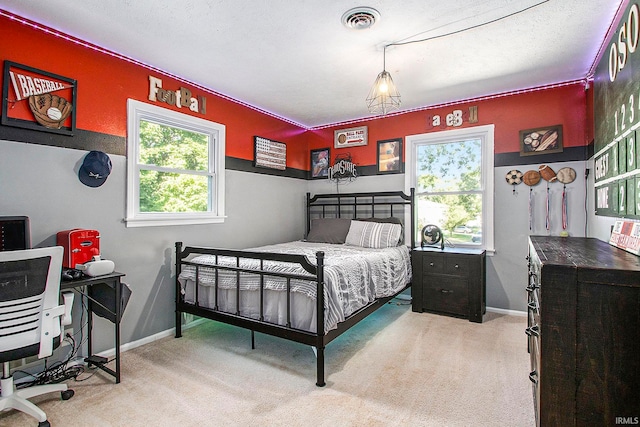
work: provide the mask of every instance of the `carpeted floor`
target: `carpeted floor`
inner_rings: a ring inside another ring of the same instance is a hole
[[[46,413],[53,427],[130,426],[337,426],[534,426],[531,386],[528,379],[529,365],[525,334],[526,318],[487,313],[482,324],[434,314],[412,312],[409,305],[388,304],[330,344],[326,350],[326,388],[315,387],[315,357],[310,347],[256,333],[256,350],[250,349],[250,332],[241,329],[208,321],[185,331],[182,339],[165,338],[122,354],[122,382],[116,386],[110,377],[100,372],[81,382],[69,381],[76,394],[71,400],[62,401],[57,393],[34,399]],[[36,420],[13,411],[0,414],[0,426],[36,426]]]

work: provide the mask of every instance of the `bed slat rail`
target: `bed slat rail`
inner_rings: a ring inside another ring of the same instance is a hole
[[[276,253],[234,250],[214,248],[201,248],[188,246],[176,253],[179,260],[183,263],[188,263],[184,260],[191,254],[200,255],[212,255],[269,261],[273,261],[286,262],[295,264],[299,264],[307,271],[313,275],[317,275],[317,267],[308,260],[306,256],[302,255],[288,254],[280,254]],[[180,247],[182,247],[182,242],[178,242],[176,244],[180,243]],[[217,259],[214,263],[218,264]]]

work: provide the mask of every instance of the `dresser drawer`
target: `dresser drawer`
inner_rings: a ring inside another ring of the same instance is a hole
[[[466,280],[441,276],[425,277],[425,286],[423,290],[423,304],[424,308],[431,311],[435,311],[465,316],[467,316],[469,312],[468,283]]]

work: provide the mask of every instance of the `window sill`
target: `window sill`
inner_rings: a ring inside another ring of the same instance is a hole
[[[125,218],[124,220],[127,228],[134,227],[144,227],[167,226],[196,225],[203,224],[224,223],[226,216],[216,216],[212,217],[208,217],[174,218],[176,217],[168,218],[160,218],[156,217],[152,218]]]

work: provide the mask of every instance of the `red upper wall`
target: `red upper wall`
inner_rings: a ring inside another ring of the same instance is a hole
[[[0,59],[12,61],[78,80],[76,126],[80,129],[126,137],[126,100],[130,98],[149,103],[149,75],[162,79],[164,89],[176,90],[183,86],[191,90],[194,96],[205,96],[207,100],[206,116],[183,108],[179,111],[226,125],[226,155],[232,157],[253,161],[253,136],[257,135],[287,143],[287,166],[294,169],[309,170],[309,149],[331,147],[333,158],[339,151],[349,151],[358,165],[376,165],[376,141],[455,128],[430,126],[433,115],[439,115],[444,123],[446,115],[457,109],[467,112],[470,106],[477,106],[478,123],[464,123],[462,127],[495,124],[495,153],[519,153],[519,130],[563,124],[563,146],[568,147],[584,146],[593,140],[592,124],[593,120],[591,96],[581,83],[498,97],[359,122],[311,131],[307,131],[286,122],[180,81],[138,64],[81,45],[0,15]],[[368,146],[333,150],[333,130],[359,126],[368,126]],[[167,104],[155,103],[166,108],[171,108]]]
[[[174,107],[171,109],[226,125],[226,155],[253,161],[253,136],[257,135],[287,143],[287,167],[307,169],[308,147],[301,128],[242,105],[184,83],[135,63],[112,56],[47,33],[0,15],[0,59],[15,62],[77,80],[76,128],[125,137],[127,124],[126,100],[130,98],[168,108],[168,104],[149,101],[149,75],[160,78],[164,89],[177,90],[182,86],[190,90],[194,96],[203,96],[207,98],[205,115]]]
[[[516,153],[520,152],[519,131],[523,130],[559,124],[563,125],[563,147],[575,147],[587,145],[592,139],[592,132],[587,132],[587,100],[592,96],[585,89],[583,84],[577,83],[559,87],[497,97],[484,100],[462,103],[440,108],[431,109],[371,120],[366,120],[348,125],[336,126],[310,132],[309,141],[310,149],[331,147],[333,158],[337,153],[349,151],[352,155],[355,162],[360,165],[376,165],[376,141],[444,130],[491,124],[495,124],[495,153]],[[346,149],[333,149],[333,140],[334,130],[355,127],[368,126],[368,145]],[[466,120],[461,127],[433,127],[431,118],[438,114],[444,123],[446,115],[457,109],[467,113],[470,106],[477,106],[478,123],[469,124]]]

